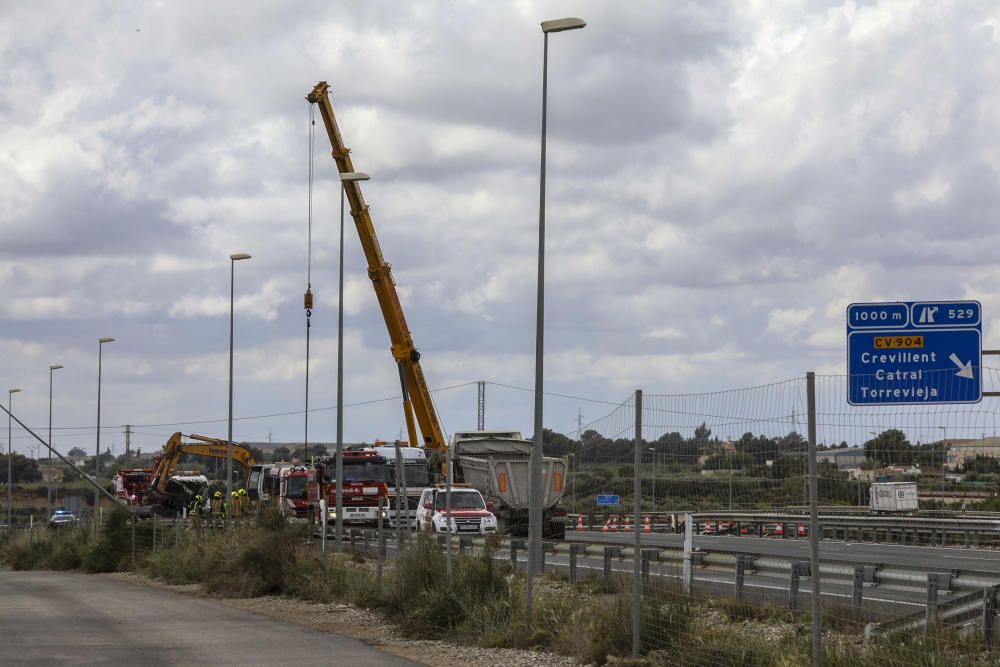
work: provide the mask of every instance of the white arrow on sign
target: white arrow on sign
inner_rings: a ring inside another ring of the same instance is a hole
[[[953,352],[949,358],[949,359],[958,366],[959,370],[956,372],[956,376],[974,380],[974,376],[971,364],[971,360],[963,365],[959,358]]]

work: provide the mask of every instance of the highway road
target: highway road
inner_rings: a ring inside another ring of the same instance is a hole
[[[316,665],[349,664],[353,667],[370,666],[402,667],[419,664],[379,651],[358,640],[316,631],[298,625],[275,621],[251,613],[233,609],[212,600],[181,595],[96,576],[75,573],[0,571],[0,636],[3,642],[3,665],[140,665],[147,667],[166,665]]]

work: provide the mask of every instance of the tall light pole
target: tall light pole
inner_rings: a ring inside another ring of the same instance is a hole
[[[347,184],[370,180],[370,175],[362,172],[347,172],[340,175],[342,184],[341,193],[340,224],[339,259],[338,326],[337,379],[337,415],[335,465],[336,484],[335,491],[335,542],[337,550],[341,550],[343,526],[343,463],[342,459],[343,439],[343,354],[344,288],[344,236],[345,192]]]
[[[539,225],[537,291],[534,408],[534,444],[530,458],[529,535],[528,569],[526,591],[526,609],[530,619],[532,607],[532,584],[541,558],[542,522],[542,480],[543,412],[543,353],[544,331],[544,276],[546,141],[547,109],[547,69],[549,33],[583,28],[587,23],[575,17],[541,22],[541,26],[544,36],[542,100]]]
[[[53,374],[54,370],[62,369],[64,367],[60,364],[54,364],[49,367],[50,372],[49,395],[48,437],[48,454],[47,493],[46,516],[51,517],[52,475],[52,418]]]
[[[99,345],[99,366],[98,379],[97,412],[96,447],[95,466],[95,482],[99,483],[99,467],[101,428],[101,389],[103,344],[116,341],[111,337],[103,337],[98,339]],[[98,517],[100,516],[100,495],[99,490],[95,487],[94,502],[94,509]]]
[[[21,391],[21,388],[13,388],[8,390],[8,464],[7,487],[7,528],[8,532],[13,530],[12,517],[12,423],[11,419],[12,399],[12,395]]]
[[[231,532],[233,507],[232,502],[232,455],[233,433],[233,379],[234,357],[234,311],[235,261],[251,259],[251,255],[244,253],[230,254],[231,266],[231,297],[229,343],[229,367],[228,390],[228,424],[226,477],[226,531]]]

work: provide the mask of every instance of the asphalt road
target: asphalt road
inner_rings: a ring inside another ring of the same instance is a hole
[[[233,609],[212,600],[181,595],[96,576],[73,573],[0,571],[0,633],[3,649],[0,660],[3,665],[139,665],[149,667],[164,665],[213,665],[294,665],[411,666],[419,664],[379,651],[358,640],[322,632]]]

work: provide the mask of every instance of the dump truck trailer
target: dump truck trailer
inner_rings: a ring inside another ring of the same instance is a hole
[[[524,439],[519,431],[473,431],[455,433],[452,442],[456,480],[467,484],[480,491],[486,499],[495,503],[492,511],[498,518],[498,531],[520,536],[527,536],[529,507],[530,458],[533,442]],[[560,504],[564,493],[569,459],[552,457],[542,457],[542,484],[543,538],[564,539],[566,514]]]

